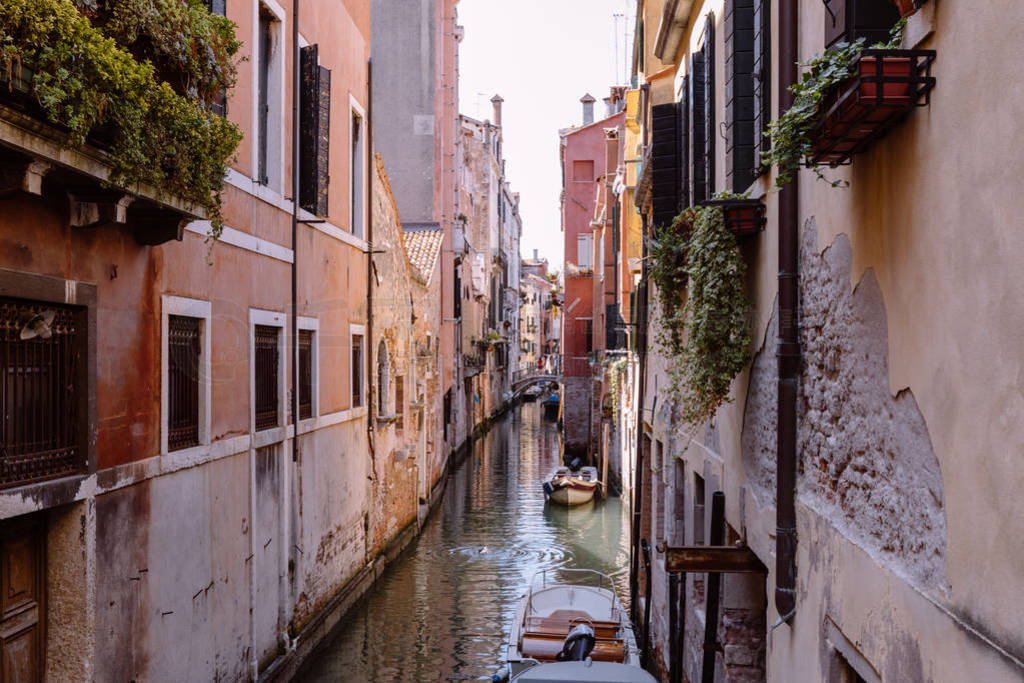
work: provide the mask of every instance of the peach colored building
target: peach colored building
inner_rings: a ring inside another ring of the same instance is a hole
[[[295,43],[291,0],[226,2],[241,46],[237,85],[227,96],[226,116],[245,133],[223,190],[224,230],[218,241],[208,242],[203,212],[142,186],[114,194],[103,183],[111,170],[102,151],[90,145],[77,149],[12,90],[0,105],[0,156],[8,185],[0,220],[0,289],[5,367],[4,420],[0,501],[0,549],[5,567],[17,565],[23,638],[3,644],[5,661],[55,680],[234,680],[281,675],[370,577],[378,547],[367,533],[372,490],[368,449],[371,361],[367,299],[370,217],[370,2],[342,0],[303,3]],[[295,54],[301,54],[301,140],[317,143],[298,150],[304,181],[293,240],[292,74]],[[48,319],[55,326],[25,342],[20,332],[44,328]],[[30,395],[39,417],[22,411]]]

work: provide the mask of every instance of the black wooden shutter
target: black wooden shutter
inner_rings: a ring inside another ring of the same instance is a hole
[[[302,76],[300,106],[300,206],[313,214],[324,216],[328,214],[330,100],[330,71],[317,63],[317,45],[301,48],[301,72]]]
[[[705,143],[704,148],[707,198],[710,199],[715,194],[715,141],[718,133],[715,118],[715,66],[714,13],[709,13],[706,18],[703,50],[704,56],[704,78],[705,84],[704,91]]]
[[[207,0],[207,6],[211,13],[222,16],[226,16],[226,0]]]
[[[651,113],[652,148],[651,152],[652,184],[652,212],[655,231],[669,224],[680,211],[680,145],[678,103],[668,103],[652,106]]]
[[[725,0],[725,12],[724,17],[726,58],[725,69],[726,184],[727,188],[736,193],[745,191],[755,177],[753,89],[754,41],[754,0]]]
[[[893,0],[824,0],[825,10],[824,18],[825,22],[824,31],[826,49],[838,41],[852,42],[862,37],[868,45],[878,42],[886,42],[889,38],[889,33],[894,24],[901,18]]]
[[[761,155],[770,151],[770,138],[766,135],[771,119],[771,39],[770,35],[771,15],[771,0],[754,0],[753,45],[753,96],[754,172],[760,174],[768,169],[761,161]]]
[[[679,104],[680,158],[680,207],[685,208],[691,206],[691,198],[690,185],[691,181],[690,164],[690,75],[688,74],[683,78],[681,100]]]
[[[695,204],[708,198],[707,193],[704,143],[706,138],[705,133],[705,103],[704,52],[698,52],[691,55],[689,84],[690,88],[689,99],[689,111],[690,131],[689,135],[691,172],[690,171],[691,187],[690,196],[691,204]]]

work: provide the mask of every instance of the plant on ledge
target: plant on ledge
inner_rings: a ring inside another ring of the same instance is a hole
[[[746,367],[750,360],[749,304],[745,290],[746,267],[734,237],[727,228],[722,210],[717,207],[690,208],[680,214],[669,228],[662,231],[651,250],[650,275],[657,286],[662,315],[656,340],[669,361],[670,388],[679,400],[683,421],[695,426],[712,417],[719,406],[727,401],[732,380]]]
[[[825,52],[799,65],[806,68],[799,82],[789,87],[794,96],[793,105],[769,126],[771,149],[761,157],[764,164],[777,166],[776,188],[781,188],[791,181],[805,159],[813,155],[814,143],[811,133],[821,121],[824,114],[822,102],[831,89],[852,77],[860,55],[865,46],[865,40],[861,38],[852,42],[840,42]],[[876,46],[885,49],[894,49],[899,46],[906,20],[902,18],[892,29],[890,42]],[[846,182],[839,180],[829,181],[824,176],[820,164],[815,163],[810,166],[819,179],[825,180],[835,187],[843,186]]]
[[[128,188],[138,183],[150,184],[166,195],[175,195],[207,211],[213,223],[212,237],[220,236],[220,196],[228,163],[242,137],[238,127],[212,112],[211,106],[235,81],[234,56],[241,45],[234,37],[234,23],[207,11],[202,0],[109,0],[86,17],[72,0],[4,0],[0,5],[0,72],[6,72],[8,84],[12,69],[26,68],[34,73],[30,91],[46,120],[68,132],[72,143],[80,146],[100,132],[109,139],[110,182]]]

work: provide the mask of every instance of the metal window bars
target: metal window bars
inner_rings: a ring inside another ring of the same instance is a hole
[[[280,328],[269,326],[256,325],[254,334],[255,358],[255,430],[261,430],[279,426],[279,389],[278,385],[279,367],[279,360],[278,344]]]
[[[169,319],[168,352],[168,450],[177,450],[199,444],[199,417],[200,362],[201,347],[200,342],[201,322],[199,318],[171,315]]]
[[[84,335],[81,311],[67,306],[0,298],[0,449],[0,487],[9,487],[82,472],[86,469],[86,456],[79,421],[86,418],[80,409],[83,387],[80,364],[84,361]]]
[[[298,346],[299,388],[299,419],[306,419],[311,418],[313,414],[312,387],[312,360],[313,330],[299,330]]]

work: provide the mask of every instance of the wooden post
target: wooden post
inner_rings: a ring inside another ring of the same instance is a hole
[[[720,572],[710,572],[708,576],[706,598],[704,649],[702,667],[702,683],[714,683],[719,599],[721,576]],[[722,546],[725,540],[724,493],[720,491],[714,491],[712,498],[712,504],[710,538],[710,546]]]

